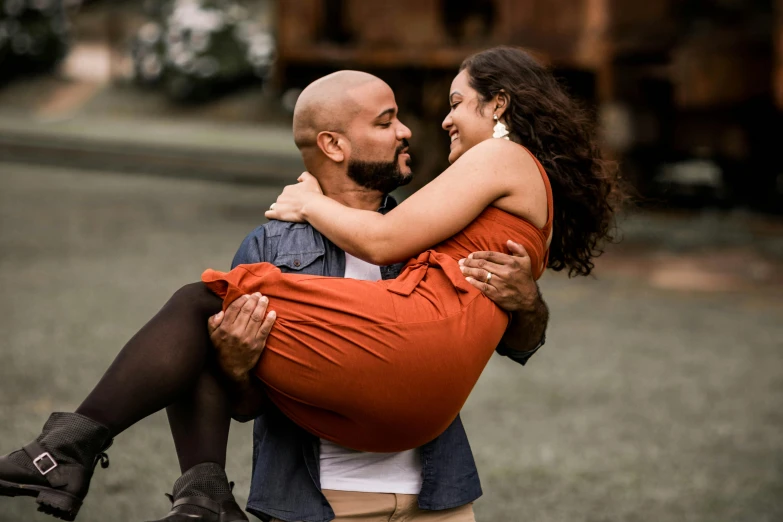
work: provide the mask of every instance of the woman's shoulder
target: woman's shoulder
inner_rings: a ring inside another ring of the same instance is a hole
[[[476,149],[472,160],[483,165],[483,172],[497,174],[498,180],[506,189],[505,195],[494,201],[493,206],[511,214],[529,221],[541,229],[547,221],[548,213],[547,192],[544,180],[544,172],[535,158],[527,148],[512,141],[499,139],[489,139],[474,146],[471,150]]]
[[[512,193],[530,194],[530,189],[534,187],[543,187],[542,174],[537,161],[530,151],[523,146],[509,140],[497,139],[487,139],[468,150],[456,162],[464,161],[467,168],[475,172],[486,180],[492,176]]]
[[[486,167],[492,167],[501,171],[511,171],[522,175],[538,173],[538,165],[532,153],[523,146],[512,141],[503,139],[487,139],[477,144],[463,154],[457,161],[461,161],[479,163]]]

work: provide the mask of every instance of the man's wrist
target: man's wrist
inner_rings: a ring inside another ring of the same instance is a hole
[[[238,386],[242,385],[246,385],[250,380],[250,371],[239,371],[232,368],[227,368],[221,365],[221,371],[225,377],[227,379],[232,383]]]
[[[538,283],[534,281],[535,291],[530,293],[530,298],[525,300],[525,301],[514,313],[531,314],[538,312],[543,305],[543,301]]]

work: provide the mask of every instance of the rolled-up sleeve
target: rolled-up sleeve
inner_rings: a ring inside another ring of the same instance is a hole
[[[524,352],[519,352],[512,350],[504,343],[502,341],[496,349],[496,351],[499,355],[504,356],[524,366],[527,362],[546,342],[546,335],[544,334],[538,344],[534,349]]]

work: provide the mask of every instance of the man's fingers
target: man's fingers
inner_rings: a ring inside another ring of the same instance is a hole
[[[467,259],[477,261],[485,261],[501,265],[508,264],[514,260],[510,255],[497,252],[489,251],[482,251],[476,252],[470,254]]]
[[[258,293],[247,296],[238,313],[233,325],[238,331],[245,331],[250,320],[251,315],[257,304],[260,295]]]
[[[264,345],[271,331],[276,319],[276,312],[272,310],[266,316],[259,330],[257,335],[257,339]]]
[[[267,310],[269,302],[265,296],[262,296],[258,301],[255,309],[251,315],[251,319],[248,324],[247,330],[245,333],[246,337],[254,342],[259,337],[259,333],[264,324],[265,319],[265,315],[267,315]]]
[[[490,262],[501,265],[506,265],[514,262],[514,257],[529,257],[524,246],[511,240],[507,240],[507,244],[510,254],[501,253],[492,251],[481,251],[470,254],[467,259]]]
[[[256,305],[254,309],[251,313],[250,320],[255,323],[261,323],[264,317],[269,302],[267,297],[261,296],[256,300]]]
[[[511,254],[516,257],[529,257],[524,246],[518,243],[508,240],[507,245]]]
[[[486,295],[490,296],[492,294],[497,290],[492,286],[487,284],[479,281],[471,277],[465,279],[472,285],[477,288],[481,291]]]
[[[498,266],[498,270],[494,271],[490,269],[474,268],[464,266],[460,268],[465,277],[470,277],[481,282],[486,282],[489,273],[493,274],[489,284],[491,286],[499,281],[504,282],[507,278],[506,270],[502,267]]]
[[[472,258],[468,257],[459,261],[459,265],[463,268],[463,274],[465,268],[474,269],[480,269],[491,272],[494,274],[500,273],[506,269],[506,265],[494,262],[486,259],[478,258]]]
[[[246,339],[246,343],[248,346],[252,346],[252,351],[259,354],[264,350],[267,339],[271,331],[276,319],[276,315],[275,311],[270,311],[259,325],[259,328],[251,335],[253,336]]]
[[[225,314],[222,311],[210,317],[208,321],[208,329],[211,335],[221,324]]]
[[[224,321],[229,325],[233,324],[236,320],[239,313],[249,296],[243,295],[235,300],[226,308],[224,317]]]

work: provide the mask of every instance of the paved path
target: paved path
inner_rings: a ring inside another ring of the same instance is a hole
[[[553,312],[547,347],[524,368],[497,357],[490,363],[463,414],[484,485],[485,496],[475,504],[479,522],[716,521],[774,522],[783,519],[783,345],[783,300],[781,293],[751,285],[729,287],[722,292],[667,290],[615,255],[599,266],[598,278],[571,280],[549,273],[540,284]],[[197,279],[203,267],[226,268],[242,237],[259,222],[276,189],[0,164],[0,284],[5,297],[0,308],[0,355],[0,452],[12,450],[35,435],[51,410],[74,409],[124,343],[179,285]],[[159,517],[168,508],[163,494],[179,474],[164,415],[157,414],[122,434],[111,451],[112,467],[97,472],[92,492],[79,518],[80,522],[139,522]],[[234,424],[228,468],[242,502],[247,492],[251,451],[249,425]],[[44,521],[28,499],[0,499],[0,522]]]
[[[0,106],[0,157],[9,162],[98,170],[107,170],[205,180],[236,182],[248,184],[275,184],[299,175],[304,169],[299,152],[294,144],[290,124],[213,123],[160,118],[155,120],[148,115],[138,118],[110,118],[104,115],[84,114],[62,119],[34,116]]]

